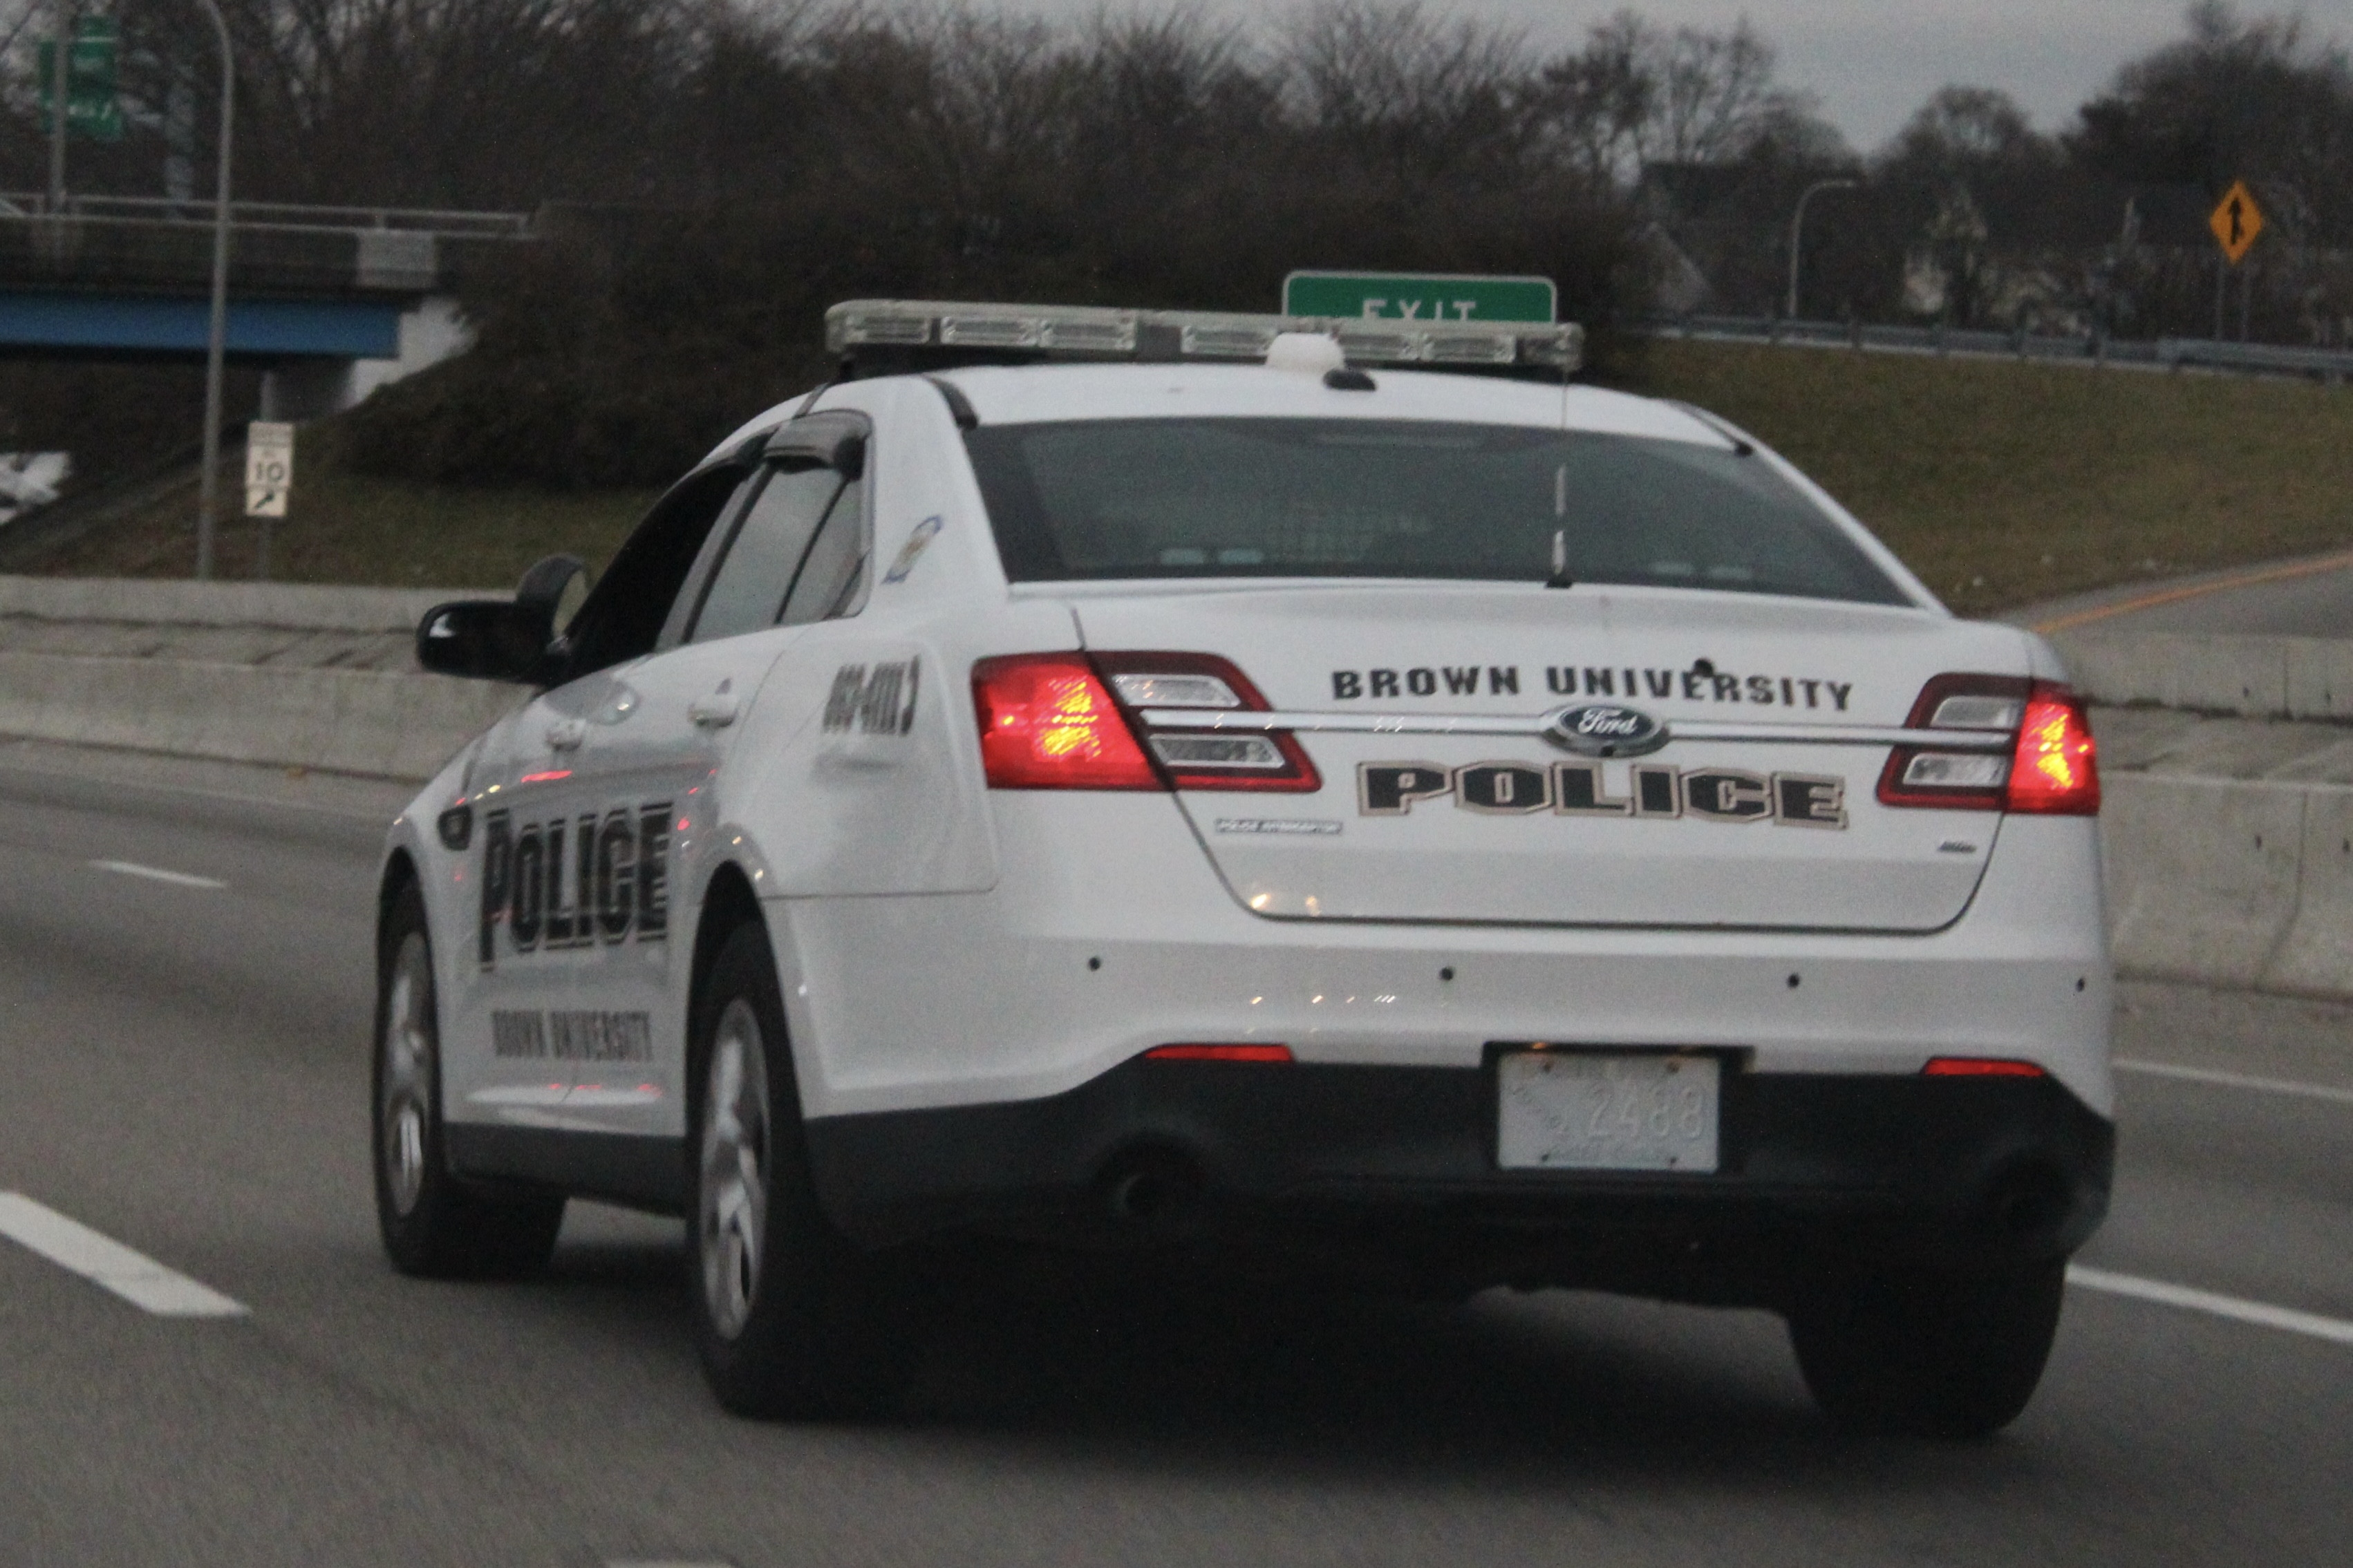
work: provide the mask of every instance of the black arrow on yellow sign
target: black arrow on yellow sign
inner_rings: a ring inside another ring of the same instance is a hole
[[[2243,181],[2235,181],[2210,216],[2210,226],[2229,262],[2234,266],[2242,260],[2264,227],[2263,214]]]

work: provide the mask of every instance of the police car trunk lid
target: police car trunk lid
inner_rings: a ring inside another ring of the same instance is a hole
[[[1178,798],[1205,849],[1240,902],[1265,918],[1919,932],[1950,924],[1968,905],[1993,848],[1997,813],[1883,806],[1875,794],[1891,743],[1860,734],[1901,726],[1926,680],[1941,673],[2027,674],[2026,640],[2013,630],[1917,611],[1709,592],[1478,584],[1303,586],[1188,584],[1178,589],[1064,590],[1092,651],[1185,650],[1229,658],[1292,728],[1323,778],[1314,794],[1182,789]],[[1666,726],[1666,743],[1639,757],[1582,755],[1536,732],[1544,717],[1581,706],[1626,708]],[[1183,728],[1186,715],[1155,712],[1155,731]]]

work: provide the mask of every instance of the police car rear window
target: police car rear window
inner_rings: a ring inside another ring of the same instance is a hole
[[[1526,427],[1396,421],[1203,418],[1110,420],[983,426],[965,437],[1005,567],[1013,582],[1202,577],[1350,577],[1546,581],[1559,534],[1571,581],[1701,588],[1889,604],[1909,601],[1831,520],[1755,456],[1688,442]]]

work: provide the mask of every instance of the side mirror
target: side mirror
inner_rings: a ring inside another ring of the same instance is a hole
[[[518,605],[538,608],[553,626],[554,616],[573,578],[586,575],[586,563],[576,555],[558,554],[543,558],[526,570],[518,585],[513,601]]]
[[[513,601],[457,601],[435,606],[420,620],[415,647],[419,666],[429,671],[451,676],[538,684],[547,666],[553,618],[547,607]]]

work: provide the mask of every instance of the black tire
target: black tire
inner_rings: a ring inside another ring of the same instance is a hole
[[[910,1290],[894,1260],[867,1253],[836,1229],[822,1213],[810,1174],[783,1005],[765,928],[751,920],[725,938],[694,1008],[691,1053],[689,1268],[698,1347],[710,1384],[721,1404],[734,1414],[762,1418],[836,1419],[881,1415],[894,1404],[905,1379]]]
[[[2021,1413],[2036,1389],[2056,1334],[2064,1287],[2064,1259],[1985,1272],[1967,1272],[1913,1265],[1889,1265],[1826,1276],[1788,1312],[1789,1335],[1803,1375],[1819,1405],[1841,1426],[1867,1433],[1958,1439],[1987,1437]]]
[[[442,1111],[438,1017],[430,941],[421,893],[411,881],[392,900],[380,931],[372,1086],[373,1160],[377,1212],[384,1246],[394,1265],[405,1274],[436,1278],[522,1278],[543,1270],[552,1254],[565,1211],[563,1196],[498,1194],[466,1186],[448,1173]]]

